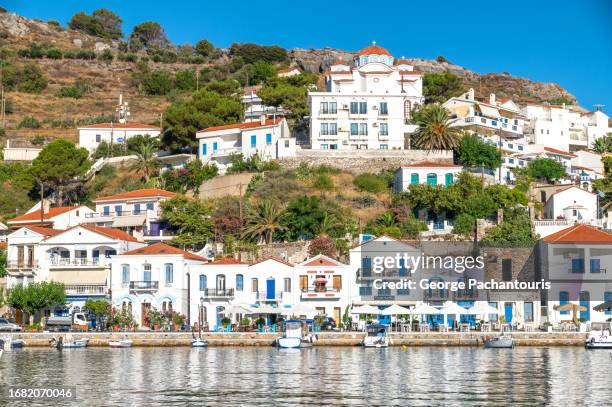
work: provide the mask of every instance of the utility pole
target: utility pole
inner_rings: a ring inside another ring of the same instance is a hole
[[[44,225],[44,184],[42,180],[38,180],[40,187],[40,226],[43,227]]]
[[[242,183],[239,183],[239,215],[241,227],[242,227],[243,223],[243,193],[242,189],[243,185]]]

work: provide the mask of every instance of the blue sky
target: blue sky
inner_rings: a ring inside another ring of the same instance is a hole
[[[90,12],[101,7],[109,8],[122,17],[124,33],[129,33],[134,25],[149,20],[160,22],[174,44],[192,43],[205,37],[219,47],[227,47],[233,42],[253,42],[263,44],[276,44],[286,47],[318,48],[326,46],[356,51],[374,40],[397,56],[432,58],[442,54],[449,60],[479,73],[504,72],[538,81],[558,83],[576,96],[584,107],[591,109],[595,103],[605,104],[606,113],[612,113],[612,0],[517,0],[506,2],[472,0],[468,2],[448,1],[321,1],[298,2],[270,0],[263,2],[227,1],[87,0],[1,0],[3,7],[30,18],[55,19],[65,24],[76,11]]]

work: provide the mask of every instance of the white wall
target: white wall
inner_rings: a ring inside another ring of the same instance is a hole
[[[451,167],[401,167],[396,171],[394,183],[394,190],[398,193],[404,191],[408,191],[409,187],[411,184],[411,177],[413,173],[419,174],[419,184],[427,184],[427,174],[436,174],[437,178],[437,185],[446,185],[446,174],[453,174],[453,183],[457,181],[457,177],[462,170],[462,168],[458,166],[453,166]]]
[[[561,216],[565,216],[567,219],[567,214],[564,213],[564,209],[572,205],[577,205],[584,206],[586,210],[580,210],[580,220],[587,221],[596,218],[597,208],[597,198],[594,194],[577,187],[573,187],[556,193],[549,198],[545,206],[545,214],[547,219],[556,219]]]
[[[79,146],[87,149],[88,151],[93,152],[102,142],[111,143],[121,143],[130,138],[139,135],[153,137],[159,137],[160,133],[160,129],[141,129],[137,128],[131,129],[113,128],[115,129],[105,128],[96,129],[94,128],[79,128]]]

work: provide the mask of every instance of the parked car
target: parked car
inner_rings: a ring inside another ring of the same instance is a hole
[[[0,318],[0,331],[11,331],[9,332],[21,331],[21,327],[20,326],[16,324],[11,322],[5,318]]]
[[[321,327],[322,330],[332,330],[337,328],[337,326],[336,322],[333,318],[329,317],[326,317],[324,321],[322,322]]]

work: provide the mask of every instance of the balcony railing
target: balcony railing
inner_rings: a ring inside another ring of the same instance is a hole
[[[235,290],[233,288],[229,289],[225,289],[207,288],[203,290],[200,290],[200,295],[206,298],[229,298],[234,297],[234,292]]]
[[[26,261],[8,261],[7,264],[7,269],[12,270],[30,270],[38,267],[38,262],[34,261],[30,262]]]
[[[309,287],[305,288],[301,288],[301,292],[304,293],[336,293],[340,292],[341,288],[339,287]]]
[[[274,301],[281,300],[282,298],[282,291],[277,291],[273,293],[272,294],[271,292],[272,296],[268,296],[269,293],[266,291],[259,291],[261,292],[257,292],[256,299],[259,301]]]
[[[85,284],[81,285],[65,285],[65,293],[68,295],[106,295],[108,291],[105,285],[95,284]]]
[[[114,211],[104,212],[98,212],[86,213],[85,216],[86,219],[91,218],[97,218],[104,217],[102,218],[113,217],[136,216],[143,215],[147,215],[150,217],[159,217],[161,214],[161,210],[142,209],[137,211],[135,210],[131,211],[127,210],[118,212]]]
[[[129,288],[130,286],[130,290],[139,291],[153,291],[158,290],[159,286],[159,282],[157,281],[130,281]]]
[[[110,259],[107,261],[105,261],[105,258],[99,259],[101,258],[74,258],[72,259],[68,258],[53,258],[49,260],[51,266],[55,267],[58,266],[105,266]]]

